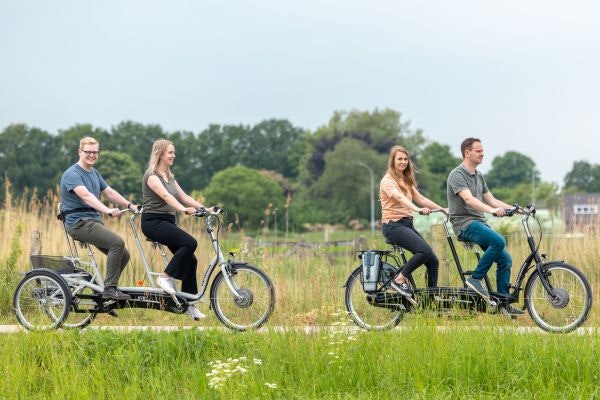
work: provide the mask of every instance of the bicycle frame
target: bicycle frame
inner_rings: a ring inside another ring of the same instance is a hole
[[[207,290],[210,278],[217,267],[218,266],[222,272],[226,282],[233,295],[240,299],[241,297],[236,287],[230,278],[229,268],[231,261],[225,259],[219,244],[218,233],[221,224],[218,214],[209,214],[206,218],[206,231],[210,237],[213,250],[215,254],[212,258],[204,272],[201,285],[197,294],[192,294],[178,291],[177,295],[183,297],[190,302],[202,301]],[[153,277],[161,274],[158,272],[154,272],[145,254],[137,227],[135,221],[138,215],[141,215],[142,210],[129,216],[129,224],[132,231],[137,248],[140,254],[145,271],[146,276],[150,282],[152,288],[157,288]],[[148,239],[151,243],[152,247],[158,249],[165,266],[169,263],[169,258],[162,244]],[[206,214],[197,213],[193,215],[200,218]],[[158,290],[163,291],[159,287]]]

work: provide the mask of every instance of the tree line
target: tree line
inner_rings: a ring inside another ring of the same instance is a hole
[[[209,204],[219,204],[230,210],[232,221],[246,228],[255,228],[266,224],[270,227],[301,229],[305,223],[346,223],[352,219],[369,220],[370,177],[372,173],[377,197],[379,180],[385,172],[390,148],[397,143],[409,149],[417,170],[417,179],[421,192],[436,202],[446,204],[446,179],[449,171],[461,162],[461,158],[454,155],[449,146],[426,138],[421,130],[412,128],[399,112],[389,109],[370,111],[336,111],[328,122],[312,133],[284,119],[269,119],[254,125],[212,125],[198,133],[187,131],[167,132],[158,125],[125,121],[108,130],[87,124],[79,124],[53,134],[41,129],[21,124],[9,125],[0,134],[0,168],[6,183],[0,191],[0,200],[4,203],[8,184],[13,195],[43,198],[56,192],[63,171],[77,160],[79,139],[90,135],[100,141],[101,155],[96,165],[110,185],[133,200],[141,201],[141,178],[146,167],[152,144],[156,138],[167,138],[175,143],[176,159],[173,171],[181,186]],[[534,162],[527,156],[514,150],[493,159],[486,179],[496,196],[510,203],[526,203],[532,201],[556,211],[560,203],[560,191],[556,184],[541,181]],[[600,192],[600,166],[577,160],[565,178],[562,191],[577,192]]]

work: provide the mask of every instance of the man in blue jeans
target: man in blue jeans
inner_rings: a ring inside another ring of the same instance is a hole
[[[495,198],[489,190],[482,174],[476,169],[482,162],[484,153],[481,141],[476,138],[466,138],[461,145],[461,151],[464,161],[450,173],[447,182],[447,193],[450,221],[457,236],[461,240],[472,242],[480,246],[485,252],[471,276],[466,279],[466,285],[484,298],[489,300],[489,293],[482,280],[495,261],[497,263],[496,280],[498,293],[508,294],[509,290],[512,259],[506,248],[506,239],[485,222],[485,212],[501,217],[505,215],[505,209],[512,206]],[[511,305],[502,306],[504,312],[510,315],[517,315],[525,313]]]

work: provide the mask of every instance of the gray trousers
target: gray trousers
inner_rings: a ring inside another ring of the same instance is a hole
[[[130,258],[130,254],[125,247],[125,244],[122,238],[110,230],[103,223],[90,219],[78,221],[73,228],[68,229],[68,233],[76,240],[88,243],[96,247],[103,253],[107,255],[107,269],[105,281],[105,287],[113,286],[117,286],[119,278]]]

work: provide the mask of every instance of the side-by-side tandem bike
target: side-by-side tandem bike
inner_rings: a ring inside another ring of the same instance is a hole
[[[396,245],[390,250],[375,250],[363,251],[359,256],[363,262],[349,276],[345,285],[345,303],[347,311],[356,324],[363,328],[377,330],[392,328],[402,320],[404,314],[421,310],[433,310],[439,315],[459,317],[469,317],[479,312],[511,315],[505,312],[510,304],[518,303],[523,295],[523,306],[537,325],[545,331],[563,333],[573,331],[584,323],[592,306],[592,291],[588,280],[579,269],[563,261],[548,261],[545,254],[538,252],[541,241],[541,225],[536,216],[535,206],[520,207],[516,205],[506,210],[506,216],[522,213],[522,224],[530,253],[523,262],[507,295],[493,291],[488,276],[484,280],[490,294],[489,298],[483,298],[466,286],[465,280],[473,271],[464,271],[448,227],[448,214],[444,220],[443,225],[447,241],[462,283],[462,287],[417,288],[412,276],[408,277],[417,305],[388,286],[399,269],[406,263],[405,251]],[[535,240],[529,226],[530,220],[536,221],[540,231],[539,240]],[[465,242],[465,247],[474,251],[479,261],[481,253],[473,243]],[[446,212],[442,208],[431,212]]]
[[[230,258],[225,258],[220,246],[219,235],[224,213],[222,209],[216,208],[212,214],[201,208],[193,216],[204,219],[206,229],[212,244],[214,255],[203,276],[197,295],[178,291],[172,296],[155,284],[155,279],[160,273],[153,270],[145,254],[135,221],[142,212],[134,212],[129,218],[129,224],[145,270],[145,278],[139,282],[147,282],[150,286],[119,287],[124,292],[131,296],[130,300],[102,299],[104,284],[100,269],[91,246],[87,243],[75,241],[67,232],[63,222],[64,233],[69,249],[69,256],[31,256],[32,268],[17,285],[13,298],[13,306],[17,321],[29,330],[43,330],[61,328],[83,328],[89,325],[100,312],[116,316],[115,310],[122,308],[139,308],[160,310],[178,314],[185,313],[189,305],[203,300],[210,283],[210,307],[225,326],[240,331],[259,328],[267,322],[275,307],[275,290],[270,278],[258,267],[234,259],[234,253],[229,253]],[[169,261],[163,245],[152,241],[151,246],[159,252],[164,263],[163,268]],[[86,257],[79,257],[77,245],[84,249]],[[60,220],[62,215],[59,203],[58,214]],[[130,211],[121,209],[122,213]]]

